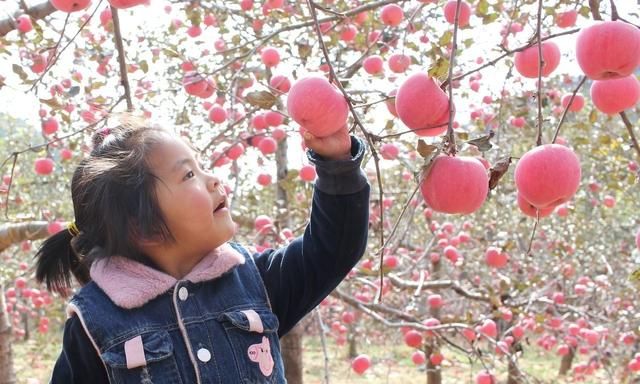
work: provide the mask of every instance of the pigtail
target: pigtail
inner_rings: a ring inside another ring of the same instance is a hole
[[[36,260],[36,280],[40,283],[45,283],[48,291],[57,293],[64,297],[68,296],[71,290],[72,285],[71,276],[73,275],[80,284],[86,284],[90,279],[88,269],[74,249],[73,244],[74,238],[68,230],[63,230],[49,237],[42,243],[34,257]]]

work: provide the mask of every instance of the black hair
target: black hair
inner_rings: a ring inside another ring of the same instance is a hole
[[[74,237],[68,229],[58,232],[44,241],[36,253],[36,281],[46,284],[47,290],[67,296],[72,288],[72,275],[82,286],[90,281],[90,266],[96,260],[116,255],[149,264],[150,260],[141,251],[136,240],[145,238],[166,241],[175,241],[164,219],[155,191],[155,183],[161,180],[152,173],[148,158],[155,145],[161,142],[163,135],[172,135],[169,131],[130,117],[116,128],[105,128],[92,134],[93,149],[89,156],[81,161],[72,176],[71,189],[76,227],[79,233]]]

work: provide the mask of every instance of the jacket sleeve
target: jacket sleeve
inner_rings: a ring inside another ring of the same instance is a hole
[[[66,321],[63,338],[63,349],[55,364],[51,377],[50,384],[79,384],[83,383],[100,384],[108,384],[109,382],[103,363],[85,332],[80,321],[77,316],[73,316]]]
[[[340,283],[362,256],[366,248],[368,231],[370,186],[360,166],[366,148],[364,142],[358,138],[352,136],[351,160],[326,160],[309,149],[307,153],[309,160],[316,165],[317,178],[314,189],[310,219],[302,236],[297,238],[286,246],[276,250],[272,249],[253,255],[265,285],[273,311],[280,318],[279,336],[283,336],[301,319],[316,306]]]

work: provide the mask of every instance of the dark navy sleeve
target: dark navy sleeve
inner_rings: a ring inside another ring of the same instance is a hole
[[[79,319],[76,315],[66,321],[63,338],[63,349],[58,359],[55,364],[52,374],[50,384],[78,384],[82,383],[101,384],[108,384],[109,382],[103,363],[85,332]]]
[[[303,235],[286,246],[276,250],[270,249],[253,256],[266,287],[273,311],[280,321],[279,336],[283,336],[301,319],[324,299],[340,283],[362,256],[366,248],[368,231],[370,186],[360,166],[366,148],[362,139],[351,136],[351,160],[327,160],[310,150],[307,153],[308,158],[316,167],[317,178],[314,188],[310,220]]]

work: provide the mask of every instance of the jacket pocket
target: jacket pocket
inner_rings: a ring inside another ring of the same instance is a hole
[[[135,383],[151,383],[155,384],[170,383],[182,383],[173,350],[173,344],[170,336],[166,330],[144,333],[122,343],[117,344],[100,355],[107,366],[110,383],[124,384]]]
[[[284,382],[283,371],[281,361],[279,340],[277,334],[279,323],[277,318],[269,309],[249,309],[245,310],[223,312],[218,319],[223,327],[229,341],[242,382],[246,384],[279,383]]]

